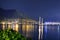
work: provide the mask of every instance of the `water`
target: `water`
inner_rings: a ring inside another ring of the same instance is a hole
[[[44,29],[43,40],[60,40],[60,25],[47,25],[49,26],[45,26]]]
[[[20,25],[20,29],[19,32],[23,35],[28,38],[30,38],[33,40],[38,40],[38,31],[39,33],[38,29],[39,29],[38,25],[34,24],[35,25],[31,28],[33,28],[30,32],[28,29],[28,33],[26,29],[28,28],[25,26],[24,30],[25,29],[24,31],[22,28],[24,26]],[[31,29],[30,27],[29,29]],[[29,39],[29,40],[30,40],[31,39]]]

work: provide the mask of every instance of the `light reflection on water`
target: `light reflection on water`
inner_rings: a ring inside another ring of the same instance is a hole
[[[48,25],[44,27],[44,35],[43,33],[44,37],[43,35],[43,40],[60,40],[60,25]]]
[[[25,25],[22,26],[20,25],[20,31],[19,32],[23,35],[26,36],[27,38],[31,38],[32,40],[38,40],[38,25],[34,25],[34,27],[33,26],[25,26]],[[27,29],[27,28],[29,28]],[[22,27],[22,28],[21,28]]]

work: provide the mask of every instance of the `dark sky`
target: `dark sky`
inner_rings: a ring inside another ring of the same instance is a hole
[[[27,15],[34,19],[38,19],[39,16],[43,18],[45,19],[43,20],[50,21],[60,21],[60,0],[1,0],[0,3],[1,4],[0,7],[4,8],[5,9],[15,9],[19,11],[23,11],[25,14],[26,15]]]

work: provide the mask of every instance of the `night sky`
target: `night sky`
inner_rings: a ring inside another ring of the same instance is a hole
[[[0,0],[0,7],[6,9],[15,9],[19,11],[23,11],[25,14],[25,15],[29,16],[33,19],[34,19],[38,20],[39,16],[45,19],[43,20],[46,21],[60,21],[60,0]]]

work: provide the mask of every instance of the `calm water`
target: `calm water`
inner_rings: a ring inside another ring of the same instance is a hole
[[[44,29],[43,40],[60,40],[60,25],[49,25],[46,27],[45,25]]]

